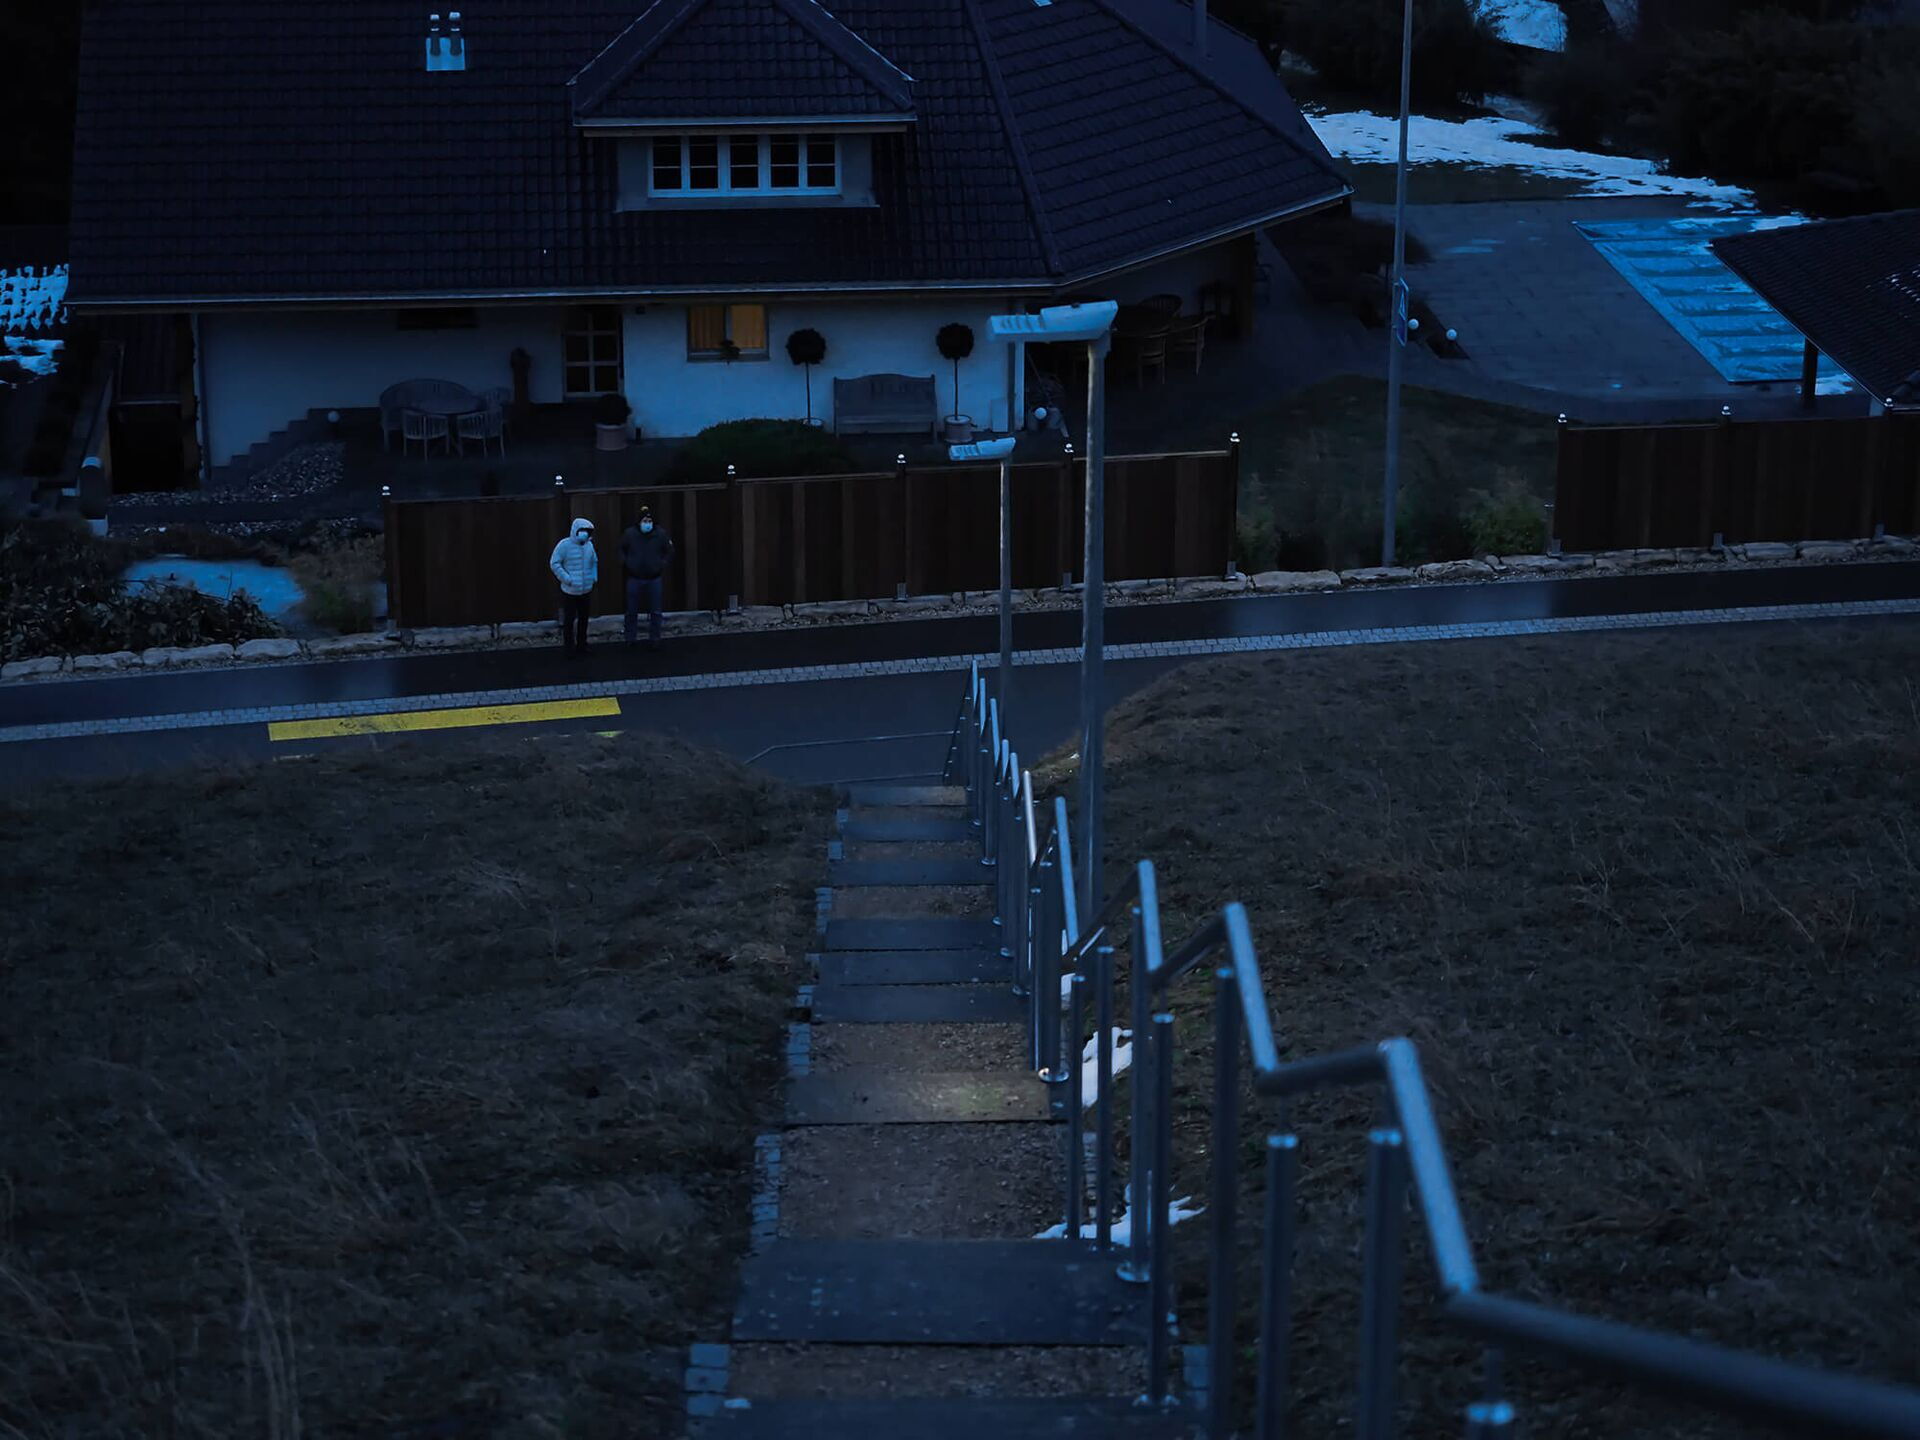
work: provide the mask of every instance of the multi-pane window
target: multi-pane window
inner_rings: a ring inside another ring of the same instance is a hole
[[[563,339],[563,384],[566,397],[585,397],[621,390],[621,324],[618,306],[598,305],[568,309]]]
[[[656,196],[806,194],[831,194],[840,191],[839,142],[829,134],[657,136],[651,143],[651,193]]]
[[[767,331],[765,307],[758,304],[688,306],[688,327],[687,350],[690,359],[733,358],[764,358],[767,354]]]

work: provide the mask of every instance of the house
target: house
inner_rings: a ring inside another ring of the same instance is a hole
[[[1891,409],[1920,409],[1920,208],[1865,216],[1758,230],[1713,240],[1711,248],[1722,262],[1764,298],[1806,340],[1804,374],[1811,376],[1821,353],[1873,398],[1874,414]]]
[[[843,0],[832,10],[800,0],[484,0],[445,15],[382,0],[263,6],[256,0],[103,0],[87,8],[77,120],[69,304],[75,316],[175,315],[189,329],[202,451],[215,469],[310,410],[369,411],[386,385],[419,375],[479,388],[513,384],[512,353],[528,356],[527,399],[543,405],[623,391],[646,434],[683,436],[726,418],[803,415],[806,390],[783,345],[801,327],[821,332],[828,352],[810,378],[815,415],[831,405],[832,379],[891,373],[940,377],[940,409],[952,404],[953,376],[933,337],[949,321],[970,324],[979,342],[959,369],[959,409],[996,428],[1023,413],[1025,365],[987,330],[988,315],[1090,292],[1124,301],[1170,291],[1194,305],[1203,284],[1226,281],[1249,296],[1259,230],[1342,202],[1349,188],[1249,39],[1177,0]]]

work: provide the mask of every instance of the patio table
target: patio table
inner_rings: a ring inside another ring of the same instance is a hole
[[[423,413],[444,417],[448,420],[449,438],[458,450],[464,456],[464,443],[458,436],[457,417],[475,412],[484,408],[484,401],[480,396],[467,393],[454,396],[438,395],[425,397],[415,401],[408,407]]]

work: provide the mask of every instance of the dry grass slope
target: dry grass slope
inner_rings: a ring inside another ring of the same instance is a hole
[[[0,884],[9,906],[0,956],[0,1431],[10,1435],[625,1435],[675,1432],[680,1346],[720,1332],[745,1225],[752,1136],[778,1094],[779,1037],[808,934],[829,803],[675,743],[567,735],[333,753],[292,763],[50,791],[0,810]]]
[[[1604,1316],[1910,1383],[1919,1382],[1920,1152],[1911,1129],[1920,994],[1920,627],[1742,628],[1336,651],[1188,666],[1125,705],[1111,723],[1111,857],[1156,859],[1170,944],[1226,899],[1244,900],[1253,920],[1284,1053],[1298,1057],[1405,1033],[1420,1044],[1484,1276],[1491,1287]],[[1360,1162],[1371,1102],[1352,1095],[1297,1106],[1304,1156],[1295,1393],[1301,1433],[1332,1434],[1350,1413],[1357,1319]],[[1528,1434],[1541,1437],[1749,1434],[1531,1364],[1519,1374]],[[1416,1436],[1458,1435],[1473,1351],[1433,1323],[1426,1255],[1409,1253],[1406,1387]],[[1204,1196],[1210,1044],[1199,976],[1179,999],[1181,1187]],[[1245,1144],[1248,1186],[1256,1177],[1258,1131]],[[1197,1225],[1178,1233],[1190,1259],[1202,1247]]]

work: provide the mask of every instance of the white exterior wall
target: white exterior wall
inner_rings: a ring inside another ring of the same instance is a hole
[[[805,376],[786,356],[785,339],[798,328],[815,328],[826,340],[826,358],[812,373],[813,414],[833,424],[833,380],[879,373],[935,376],[938,414],[949,414],[954,404],[953,365],[939,353],[934,336],[943,325],[956,321],[971,326],[975,339],[974,352],[960,364],[959,409],[982,427],[1005,428],[1008,401],[1006,346],[989,337],[988,317],[1015,306],[1005,299],[767,301],[768,359],[727,362],[688,359],[686,307],[670,303],[649,303],[641,314],[625,306],[624,343],[626,389],[637,422],[647,437],[685,437],[721,421],[745,418],[802,418],[806,413]]]
[[[563,310],[557,307],[479,309],[476,328],[429,331],[400,331],[393,310],[300,312],[204,313],[199,324],[209,462],[223,465],[312,408],[369,408],[377,405],[381,391],[396,382],[416,378],[447,379],[476,390],[512,385],[510,351],[519,346],[531,355],[530,398],[537,404],[561,400],[560,358]]]

